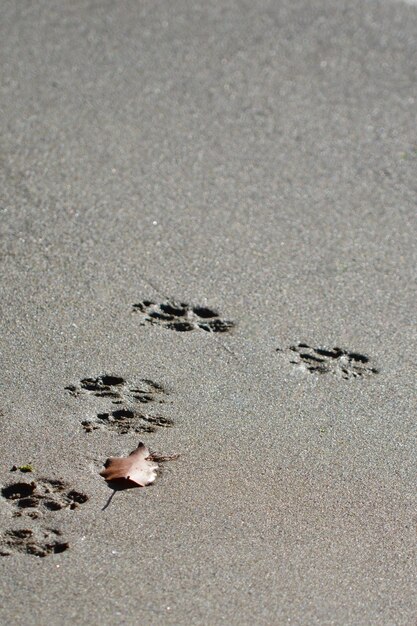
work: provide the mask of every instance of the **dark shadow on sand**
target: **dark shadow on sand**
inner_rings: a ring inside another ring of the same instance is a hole
[[[143,488],[136,483],[128,479],[122,479],[124,478],[106,482],[108,486],[111,490],[112,488],[112,493],[108,499],[106,503],[102,509],[102,511],[106,510],[110,504],[116,492],[134,488]]]

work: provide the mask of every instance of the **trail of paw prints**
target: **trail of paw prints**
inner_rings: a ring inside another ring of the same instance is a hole
[[[208,332],[217,333],[224,333],[229,332],[236,326],[233,321],[222,319],[217,311],[204,306],[193,306],[183,302],[167,301],[160,303],[145,300],[133,305],[133,311],[140,315],[142,325],[148,323],[161,326],[168,329],[180,332],[186,332],[200,329]]]
[[[340,378],[345,379],[365,378],[379,373],[379,370],[370,364],[370,358],[360,353],[350,351],[336,347],[332,348],[313,347],[305,343],[299,343],[284,350],[278,348],[277,351],[282,353],[286,356],[290,363],[303,370],[313,374],[331,374]]]
[[[106,406],[106,410],[100,410],[93,419],[83,420],[82,425],[86,433],[99,429],[103,429],[117,432],[118,434],[154,432],[159,428],[172,427],[174,421],[161,415],[149,414],[143,410],[143,405],[154,403],[163,405],[167,393],[162,386],[148,379],[141,379],[138,383],[130,384],[122,377],[108,374],[104,374],[94,378],[83,378],[78,385],[67,385],[66,389],[73,397],[92,396],[102,399]]]
[[[69,548],[69,543],[63,538],[60,530],[45,525],[40,518],[44,518],[44,522],[49,524],[49,521],[63,509],[73,511],[89,500],[87,495],[72,488],[63,481],[52,479],[40,479],[32,482],[17,482],[4,486],[1,490],[1,496],[12,509],[13,517],[26,519],[34,526],[30,528],[17,528],[6,530],[0,534],[0,556],[9,556],[15,553],[22,553],[39,557],[43,557],[63,552]]]

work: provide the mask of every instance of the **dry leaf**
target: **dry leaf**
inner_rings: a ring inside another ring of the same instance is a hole
[[[140,442],[137,448],[127,457],[111,457],[106,460],[104,469],[99,473],[109,482],[118,483],[119,487],[125,487],[125,488],[137,486],[144,487],[152,483],[156,479],[158,464],[148,459],[150,452],[148,448],[141,442]]]

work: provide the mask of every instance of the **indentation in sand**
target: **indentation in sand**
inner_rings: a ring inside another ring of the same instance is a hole
[[[313,374],[331,374],[340,378],[345,379],[364,378],[379,373],[379,370],[371,365],[369,357],[358,352],[351,351],[337,347],[330,348],[320,347],[313,347],[305,343],[300,342],[284,350],[278,348],[277,351],[284,354],[291,363],[300,369]]]
[[[200,329],[212,333],[222,333],[229,332],[235,327],[235,323],[221,318],[216,310],[203,306],[194,306],[183,302],[167,301],[160,303],[145,300],[133,305],[133,311],[139,314],[142,324],[148,323],[161,326],[165,328],[179,332],[186,332]]]

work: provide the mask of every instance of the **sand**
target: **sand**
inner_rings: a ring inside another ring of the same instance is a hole
[[[415,55],[417,8],[403,2],[306,0],[212,1],[30,2],[2,2],[1,250],[2,310],[1,460],[1,487],[34,480],[41,496],[34,507],[19,507],[19,501],[0,496],[0,549],[11,554],[0,557],[0,622],[8,625],[69,624],[404,625],[416,623],[415,441],[415,205],[417,160]],[[96,417],[117,409],[111,399],[80,389],[80,381],[107,373],[126,380],[119,407],[139,406],[131,391],[150,379],[164,388],[142,407],[147,414],[174,421],[174,427],[157,426],[155,432],[117,432],[112,421]],[[179,454],[149,488],[118,492],[103,512],[111,491],[99,474],[106,457],[129,454],[141,441],[160,454]],[[148,300],[160,304],[172,300],[215,309],[220,318],[237,324],[231,332],[177,331],[145,320],[133,305]],[[330,351],[336,347],[370,358],[363,374],[348,357],[325,357],[323,373],[291,347],[299,344]],[[43,558],[29,553],[35,544],[53,552]],[[71,509],[73,490],[89,499]],[[9,471],[30,462],[34,472]],[[81,422],[94,424],[89,433]]]

